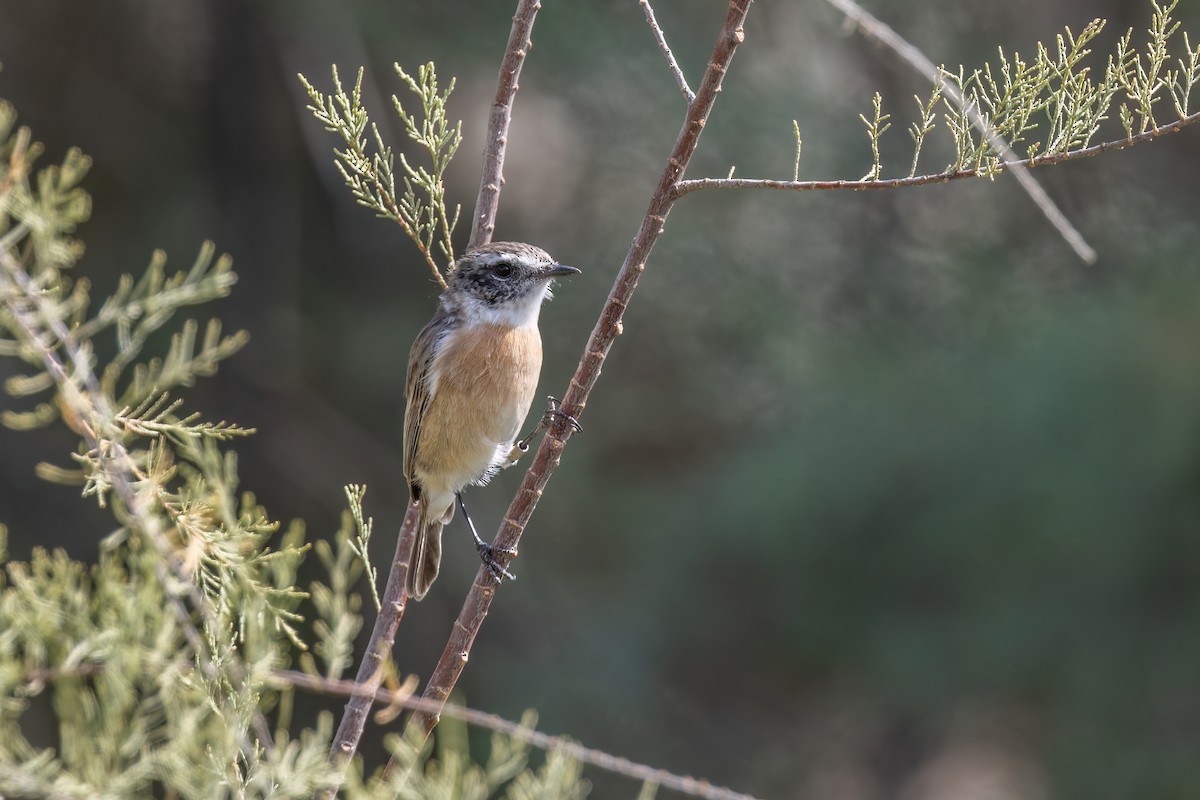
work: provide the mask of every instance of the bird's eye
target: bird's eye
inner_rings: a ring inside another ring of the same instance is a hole
[[[493,267],[493,271],[496,276],[503,278],[509,277],[512,273],[513,269],[510,263],[502,262],[497,264]]]

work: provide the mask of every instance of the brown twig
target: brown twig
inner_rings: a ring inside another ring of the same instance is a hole
[[[347,703],[330,751],[330,762],[343,768],[356,751],[364,730],[367,716],[383,676],[382,669],[393,648],[397,628],[405,609],[407,576],[419,515],[415,506],[410,504],[397,541],[397,548],[388,577],[380,610],[356,678],[358,688]],[[519,0],[499,74],[496,97],[491,110],[481,181],[468,250],[489,242],[494,231],[500,191],[503,183],[502,171],[512,108],[524,59],[532,45],[530,34],[540,4],[539,0]],[[339,789],[336,785],[325,790],[319,797],[332,799]],[[446,286],[439,273],[439,281]]]
[[[621,328],[621,320],[677,195],[675,188],[692,157],[735,50],[744,37],[742,26],[752,0],[730,0],[726,19],[693,103],[689,105],[685,121],[643,218],[560,406],[565,414],[578,419],[601,372],[602,365]],[[455,623],[445,648],[422,696],[433,703],[429,709],[415,713],[410,720],[408,735],[423,740],[437,723],[440,711],[462,672],[479,629],[488,613],[497,585],[490,571],[481,568]],[[515,553],[523,532],[574,428],[560,416],[545,436],[500,527],[493,545],[497,554]],[[501,563],[509,559],[501,554]]]
[[[976,168],[925,175],[892,179],[866,180],[820,180],[808,181],[732,178],[707,178],[682,180],[673,188],[676,198],[700,190],[741,188],[801,191],[814,190],[872,190],[938,184],[981,175]],[[1043,155],[1011,162],[1001,162],[997,168],[1004,170],[1016,166],[1035,168],[1095,156],[1104,152],[1121,150],[1164,135],[1178,132],[1200,120],[1200,111],[1173,122],[1124,139],[1115,140],[1072,151]]]
[[[942,72],[918,49],[902,37],[893,29],[872,15],[852,0],[826,0],[860,27],[865,35],[875,38],[891,49],[916,71],[935,82],[957,107],[964,110],[972,124],[1007,164],[1014,177],[1047,219],[1079,257],[1087,264],[1096,262],[1096,252],[1083,238],[1041,186],[1030,174],[1014,152],[975,106],[968,103],[959,89],[946,80]]]
[[[462,720],[468,724],[494,731],[545,750],[557,750],[579,761],[616,774],[678,791],[705,800],[755,800],[752,796],[710,784],[705,781],[645,765],[596,749],[586,747],[568,739],[543,733],[494,714],[452,704],[439,706],[432,701],[412,696],[408,691],[377,688],[372,696],[375,701],[388,706],[398,706],[416,710],[430,710]],[[326,678],[292,670],[273,670],[272,675],[284,684],[316,693],[332,696],[358,695],[362,690],[354,681]]]
[[[503,184],[503,165],[513,104],[518,87],[518,80],[525,56],[532,45],[530,35],[537,11],[541,8],[540,0],[519,0],[498,79],[497,91],[490,114],[481,180],[468,249],[473,249],[491,241],[494,232],[500,192]]]
[[[640,0],[645,16],[660,49],[668,62],[668,66],[674,77],[679,88],[685,99],[690,104],[695,100],[695,94],[690,87],[683,72],[666,41],[664,32],[657,21],[653,10],[648,0]]]
[[[368,714],[384,677],[384,668],[394,645],[396,631],[405,611],[406,601],[406,584],[419,516],[419,504],[409,503],[401,529],[379,612],[365,653],[354,682],[343,682],[354,688],[346,705],[330,751],[330,761],[342,769],[353,756],[363,735]],[[336,796],[338,784],[326,789],[319,797],[332,798]]]

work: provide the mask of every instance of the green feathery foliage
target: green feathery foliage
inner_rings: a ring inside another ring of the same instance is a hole
[[[228,261],[206,244],[190,270],[169,274],[164,254],[155,253],[141,277],[124,276],[111,296],[93,304],[87,280],[72,273],[84,249],[72,233],[88,217],[91,201],[80,186],[90,162],[73,149],[60,164],[33,169],[40,150],[8,104],[0,100],[0,356],[24,362],[25,371],[4,384],[18,408],[3,409],[2,422],[27,432],[60,421],[81,438],[70,465],[37,465],[40,476],[76,486],[113,514],[117,527],[103,539],[97,564],[82,564],[61,551],[35,550],[28,562],[9,561],[0,524],[0,796],[75,798],[306,798],[340,780],[328,759],[334,719],[327,713],[306,721],[295,720],[295,688],[280,670],[294,663],[309,675],[340,679],[353,662],[353,641],[363,624],[357,581],[376,577],[365,561],[372,523],[362,510],[363,488],[345,487],[350,507],[336,536],[314,547],[325,577],[303,590],[296,574],[309,548],[302,524],[280,528],[250,493],[241,489],[230,441],[254,432],[231,423],[206,421],[170,394],[213,371],[246,342],[244,334],[223,335],[218,323],[177,319],[184,308],[227,295],[236,279]],[[356,761],[340,795],[353,800],[404,797],[583,797],[588,792],[576,762],[553,752],[538,770],[528,767],[528,744],[497,734],[483,766],[472,763],[465,734],[443,721],[435,753],[407,753],[408,780],[363,775]],[[153,333],[173,330],[163,353],[153,354]],[[418,86],[436,87],[431,71],[419,73]],[[35,744],[50,729],[53,745]]]
[[[376,588],[378,575],[376,570],[370,563],[368,549],[373,527],[373,519],[364,517],[362,502],[366,492],[366,487],[359,485],[351,485],[344,488],[349,506],[349,512],[354,523],[357,535],[352,544],[353,552],[360,558],[365,570],[376,610],[380,610],[381,604]]]
[[[300,658],[301,669],[310,674],[319,674],[327,678],[340,678],[353,664],[354,642],[363,624],[361,596],[353,591],[353,586],[358,583],[369,564],[359,551],[351,536],[354,525],[351,511],[344,511],[340,528],[332,543],[321,538],[314,543],[314,550],[323,568],[329,575],[328,583],[316,581],[311,585],[311,600],[314,612],[312,620],[313,632],[316,638],[311,653],[301,653]],[[323,668],[318,667],[314,656],[323,663]]]
[[[859,117],[866,127],[872,150],[873,164],[871,170],[860,180],[878,180],[881,174],[881,159],[878,145],[880,137],[891,127],[890,115],[882,113],[882,96],[877,92],[873,99],[873,116],[868,119],[864,114]]]
[[[452,215],[448,213],[443,175],[462,140],[461,121],[451,124],[445,107],[454,88],[454,78],[443,92],[439,88],[435,66],[432,62],[419,67],[415,78],[395,63],[395,72],[421,104],[420,116],[408,113],[400,99],[393,94],[392,102],[409,138],[427,154],[431,166],[413,166],[403,152],[400,156],[403,192],[397,193],[393,150],[384,140],[362,103],[363,71],[360,67],[352,92],[346,94],[335,65],[332,69],[333,94],[323,94],[302,75],[298,76],[310,99],[308,109],[325,128],[341,138],[345,149],[335,150],[337,166],[357,202],[376,212],[378,216],[396,221],[417,246],[440,285],[445,288],[445,277],[434,256],[435,241],[449,268],[455,260],[452,236],[462,207],[456,205]],[[365,138],[369,124],[374,147]]]
[[[1090,45],[1107,24],[1104,20],[1093,20],[1077,35],[1067,29],[1056,37],[1053,47],[1039,43],[1031,60],[999,50],[998,62],[968,72],[964,66],[952,71],[944,68],[927,101],[917,97],[918,119],[908,129],[915,146],[909,177],[917,176],[917,164],[927,137],[937,126],[937,107],[953,144],[954,156],[944,170],[945,174],[974,169],[980,176],[991,177],[1004,170],[1004,157],[990,141],[989,133],[1032,160],[1063,156],[1090,147],[1103,122],[1115,114],[1128,138],[1156,130],[1174,121],[1161,119],[1162,100],[1169,95],[1175,120],[1185,120],[1197,113],[1190,105],[1191,91],[1200,80],[1200,46],[1193,48],[1186,32],[1182,35],[1183,53],[1172,61],[1171,53],[1180,24],[1170,17],[1179,0],[1165,4],[1152,0],[1153,13],[1143,49],[1133,48],[1133,29],[1119,39],[1102,72],[1096,71]],[[879,139],[888,128],[878,92],[873,98],[873,115],[860,115],[870,139],[873,167],[861,180],[880,180]]]

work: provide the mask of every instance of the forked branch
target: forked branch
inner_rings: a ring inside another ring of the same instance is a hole
[[[575,419],[582,414],[608,352],[622,328],[622,318],[677,195],[675,189],[693,155],[736,48],[744,39],[743,25],[751,0],[730,0],[728,12],[694,101],[689,105],[683,125],[641,223],[564,396],[561,409]],[[489,570],[481,568],[463,605],[444,650],[422,696],[433,703],[428,710],[418,712],[410,719],[408,735],[418,740],[425,738],[437,723],[441,709],[462,672],[478,632],[490,608],[498,584]],[[496,554],[515,553],[522,535],[574,429],[561,416],[551,427],[539,447],[532,464],[506,514],[493,543]]]
[[[394,646],[396,632],[406,607],[406,584],[419,516],[417,505],[409,504],[400,533],[379,612],[355,681],[356,687],[345,707],[342,719],[331,746],[330,761],[343,770],[356,751],[364,731],[368,714],[384,676],[385,668]],[[489,242],[495,227],[508,129],[522,64],[531,44],[530,34],[540,3],[536,0],[519,0],[499,76],[497,92],[489,123],[483,170],[469,249]],[[333,799],[339,787],[334,785],[318,796]]]

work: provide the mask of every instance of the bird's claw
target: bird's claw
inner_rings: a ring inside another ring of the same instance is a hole
[[[476,546],[483,564],[488,571],[499,583],[506,579],[515,581],[517,577],[504,567],[496,557],[497,548],[485,542],[479,541]],[[516,555],[516,550],[505,549],[500,551],[505,553],[512,557]]]
[[[572,416],[561,410],[561,401],[552,396],[548,396],[547,401],[547,408],[542,419],[542,423],[547,429],[551,426],[556,418],[562,419],[577,433],[582,433],[583,429],[580,423]]]
[[[514,443],[507,456],[506,466],[510,466],[516,463],[520,457],[529,451],[533,439],[541,432],[549,429],[554,423],[557,418],[564,420],[576,433],[582,433],[583,429],[579,422],[572,416],[562,411],[559,400],[551,395],[547,397],[547,408],[538,424],[526,436]]]

